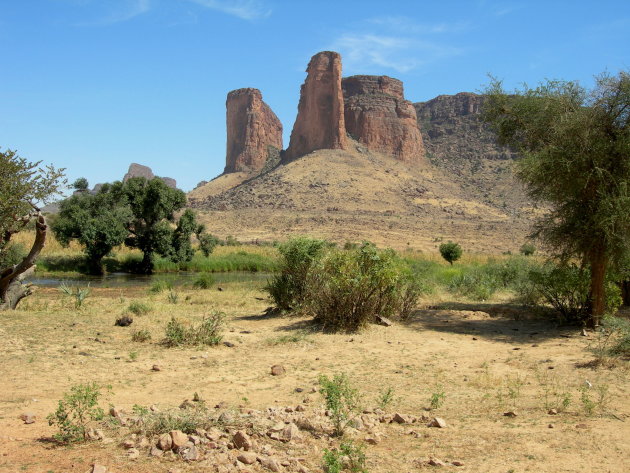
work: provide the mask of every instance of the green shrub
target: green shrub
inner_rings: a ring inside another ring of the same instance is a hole
[[[342,436],[350,421],[352,421],[359,411],[359,395],[358,390],[352,387],[346,373],[334,375],[332,380],[325,375],[319,376],[320,392],[324,399],[326,408],[330,413],[330,417],[333,423],[334,431],[334,435]]]
[[[0,246],[0,269],[11,267],[18,264],[26,257],[28,253],[26,249],[22,244],[16,243],[9,243],[6,247],[2,248]]]
[[[167,296],[167,301],[172,304],[177,304],[179,300],[179,294],[171,290]]]
[[[160,293],[167,290],[172,290],[173,288],[172,284],[170,282],[163,279],[161,279],[153,282],[149,290],[152,293]]]
[[[151,306],[145,303],[138,301],[132,301],[129,305],[127,309],[130,312],[136,315],[142,315],[146,314],[151,311]]]
[[[440,253],[443,258],[452,265],[454,261],[459,260],[462,254],[462,249],[460,245],[451,241],[441,244],[439,248]]]
[[[216,246],[220,244],[220,240],[213,235],[205,233],[198,235],[199,243],[199,248],[205,257],[208,257],[214,250]]]
[[[211,274],[207,273],[203,273],[197,277],[193,283],[193,287],[197,289],[210,289],[215,283],[215,279]]]
[[[330,250],[312,267],[308,280],[308,288],[305,300],[305,308],[324,329],[330,331],[357,331],[369,323],[374,321],[376,316],[391,317],[407,317],[415,304],[420,291],[420,286],[416,285],[409,269],[397,256],[393,250],[389,249],[379,251],[372,243],[363,243],[358,249],[349,251]]]
[[[223,243],[226,246],[240,246],[241,244],[234,236],[230,235],[228,235]]]
[[[137,342],[142,343],[149,341],[152,339],[151,333],[146,329],[141,329],[133,332],[131,338],[133,342]]]
[[[98,399],[101,394],[99,385],[95,383],[72,386],[69,393],[65,393],[62,400],[58,401],[58,406],[55,412],[50,414],[47,418],[49,425],[56,425],[59,429],[59,433],[55,434],[54,438],[60,442],[69,443],[83,441],[87,440],[87,430],[90,423],[94,421],[98,421],[102,419],[104,414],[102,409],[98,405]]]
[[[519,252],[524,256],[530,256],[534,254],[536,250],[535,246],[531,243],[525,243],[520,247]]]
[[[326,473],[339,473],[343,471],[348,471],[352,473],[367,473],[365,449],[363,445],[355,445],[352,440],[348,440],[341,443],[340,448],[331,450],[325,449],[322,459],[324,469]]]
[[[493,274],[485,268],[479,267],[474,267],[454,277],[449,285],[450,290],[475,300],[484,301],[489,299],[496,291],[500,284],[495,274]]]
[[[134,406],[134,413],[139,416],[140,422],[136,423],[139,433],[147,437],[150,437],[170,432],[174,430],[179,430],[187,434],[194,434],[196,429],[209,429],[215,426],[216,422],[211,415],[206,405],[202,402],[198,402],[194,407],[183,409],[171,409],[154,412],[138,406]]]
[[[225,322],[225,314],[222,312],[214,312],[202,320],[201,324],[197,326],[185,327],[183,323],[173,317],[168,323],[165,330],[165,337],[162,343],[168,347],[206,345],[211,346],[218,345],[221,341],[223,337],[221,333]]]
[[[278,247],[281,257],[280,274],[274,276],[265,287],[264,290],[269,293],[276,307],[282,310],[291,310],[299,307],[303,302],[306,291],[307,278],[312,265],[321,255],[327,244],[324,240],[313,239],[304,237],[298,237],[289,240]]]
[[[61,293],[74,299],[74,305],[76,309],[80,309],[87,298],[91,292],[89,285],[85,288],[81,288],[77,287],[73,289],[73,288],[69,286],[64,283],[61,283],[58,289]]]

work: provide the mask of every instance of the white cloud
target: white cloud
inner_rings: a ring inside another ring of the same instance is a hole
[[[77,26],[98,26],[109,25],[128,21],[151,10],[151,0],[117,0],[115,1],[109,1],[105,3],[107,9],[101,10],[100,16],[97,20],[87,21],[78,23]],[[96,3],[92,0],[74,1],[78,6],[87,7],[94,5],[98,8],[103,6],[103,4]]]
[[[456,55],[460,53],[460,49],[417,38],[373,34],[345,33],[333,43],[332,49],[340,52],[343,58],[345,69],[354,72],[364,72],[372,69],[374,65],[404,73],[421,67],[442,58]]]
[[[427,23],[419,23],[407,17],[401,16],[387,16],[383,17],[377,17],[366,20],[368,24],[387,29],[396,31],[400,33],[427,34],[434,34],[457,33],[467,30],[469,26],[467,22],[444,23],[444,22],[431,24]]]
[[[188,0],[205,7],[215,10],[246,20],[253,20],[266,18],[270,16],[272,11],[264,3],[259,0]]]

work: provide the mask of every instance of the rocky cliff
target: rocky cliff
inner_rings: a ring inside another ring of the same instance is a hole
[[[289,146],[282,159],[286,162],[320,149],[347,149],[346,131],[344,120],[344,103],[341,84],[341,57],[337,52],[325,51],[312,56],[307,68],[307,78],[301,87],[298,114],[291,134]]]
[[[176,180],[172,178],[168,177],[163,177],[155,176],[150,167],[142,165],[136,163],[132,163],[129,167],[128,172],[123,176],[123,182],[125,182],[129,179],[133,177],[143,177],[149,180],[157,177],[163,181],[170,187],[174,189],[177,188]]]
[[[270,151],[275,150],[276,154],[283,147],[282,138],[282,124],[270,107],[262,99],[262,94],[258,89],[250,88],[244,88],[228,92],[226,103],[226,114],[227,144],[225,172],[256,171],[262,170],[270,155]]]
[[[416,111],[412,103],[404,99],[403,85],[401,81],[387,76],[376,76],[360,75],[348,77],[342,80],[342,85],[345,109],[344,113],[346,130],[352,137],[372,150],[380,152],[410,163],[423,162],[425,154],[422,137],[417,121]]]

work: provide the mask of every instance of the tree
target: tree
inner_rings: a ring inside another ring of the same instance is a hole
[[[111,187],[105,185],[96,195],[81,193],[64,200],[60,205],[60,210],[57,218],[52,225],[52,229],[58,241],[65,246],[75,239],[83,246],[88,264],[88,271],[92,274],[103,274],[102,259],[116,247],[122,244],[129,233],[127,228],[132,217],[130,208],[124,195],[111,192]]]
[[[170,254],[172,246],[173,231],[169,222],[173,222],[175,218],[174,214],[186,205],[186,197],[183,191],[170,188],[159,178],[148,180],[142,177],[133,177],[124,183],[118,182],[112,184],[111,192],[120,194],[128,201],[132,214],[132,218],[128,225],[129,236],[125,241],[125,245],[139,249],[144,253],[140,268],[141,273],[149,274],[153,273],[155,253],[166,256]]]
[[[590,265],[589,325],[598,325],[605,310],[605,278],[611,262],[620,257],[627,251],[630,241],[630,101],[630,72],[621,72],[616,76],[603,74],[596,78],[596,85],[590,92],[576,82],[548,81],[533,89],[527,87],[508,95],[503,89],[500,81],[493,79],[486,91],[485,119],[493,126],[501,143],[512,146],[521,151],[524,157],[517,162],[517,174],[534,200],[545,202],[550,207],[546,215],[538,219],[532,236],[539,238],[564,262],[577,257],[584,268]]]
[[[179,219],[177,227],[173,232],[170,256],[171,260],[175,262],[181,262],[190,261],[194,255],[194,249],[192,248],[191,239],[192,234],[198,229],[195,213],[191,209],[186,209]]]
[[[46,202],[59,193],[66,182],[63,173],[64,169],[56,169],[52,166],[40,167],[41,162],[30,162],[18,156],[17,152],[8,149],[4,151],[0,150],[0,258],[10,250],[11,237],[22,230],[33,220],[35,225],[35,238],[29,253],[19,261],[0,268],[0,310],[14,309],[21,300],[32,292],[30,285],[20,282],[33,268],[36,260],[45,244],[47,233],[47,225],[38,205]]]
[[[524,256],[531,256],[535,253],[536,249],[534,245],[532,243],[526,242],[520,248],[519,252]]]
[[[452,265],[454,261],[459,260],[461,256],[463,251],[459,244],[449,241],[449,242],[441,244],[439,248],[440,253],[443,258]]]
[[[85,191],[89,188],[89,183],[87,179],[83,177],[80,177],[75,180],[71,187],[79,191]]]

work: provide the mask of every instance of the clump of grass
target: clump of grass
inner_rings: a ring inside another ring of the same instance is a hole
[[[443,404],[446,396],[442,386],[438,386],[435,391],[431,394],[430,401],[430,405],[431,409],[436,409],[440,408]]]
[[[167,296],[167,298],[168,302],[172,304],[177,304],[179,300],[179,294],[171,290]]]
[[[366,462],[365,447],[360,444],[355,444],[352,440],[348,440],[341,443],[338,449],[331,450],[325,449],[322,459],[325,473],[339,473],[343,471],[348,471],[352,473],[368,473]]]
[[[152,338],[151,333],[146,329],[141,329],[133,332],[131,336],[132,341],[142,343],[150,341]]]
[[[130,312],[136,315],[142,315],[146,314],[151,311],[151,306],[147,304],[140,301],[132,301],[129,305],[127,309]]]
[[[311,343],[313,342],[306,333],[298,333],[294,334],[286,335],[282,335],[275,337],[269,338],[266,340],[266,344],[272,346],[294,343],[299,343],[304,342]]]
[[[173,289],[173,287],[171,283],[165,280],[158,280],[154,282],[153,282],[149,290],[149,292],[154,293],[161,293],[161,292],[169,290],[169,291]]]
[[[215,278],[211,274],[207,273],[203,273],[197,277],[193,283],[193,287],[197,289],[210,289],[215,283]]]
[[[394,395],[394,388],[390,386],[380,391],[377,401],[378,407],[384,410],[390,405],[392,404],[395,398]]]
[[[225,313],[215,311],[207,317],[197,326],[194,325],[187,327],[180,321],[174,318],[167,324],[163,344],[169,347],[206,345],[211,346],[218,345],[221,341],[223,337],[221,333],[225,322]]]
[[[215,421],[212,418],[205,403],[199,402],[195,407],[184,409],[172,409],[154,412],[139,406],[134,406],[134,412],[140,418],[137,424],[138,432],[148,437],[167,433],[173,430],[179,430],[187,434],[194,434],[196,429],[208,429],[216,425]]]

